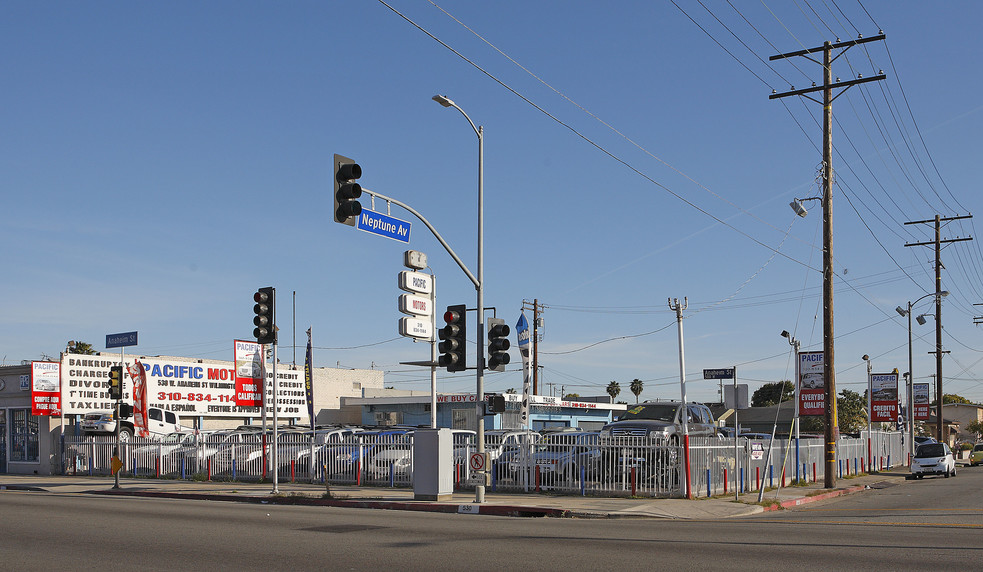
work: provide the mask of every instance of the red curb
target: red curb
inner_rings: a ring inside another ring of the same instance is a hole
[[[787,500],[780,503],[764,507],[763,511],[771,511],[798,506],[809,503],[832,498],[846,494],[850,494],[865,490],[866,486],[860,485],[848,488],[836,490],[825,493],[812,496],[802,497]]]

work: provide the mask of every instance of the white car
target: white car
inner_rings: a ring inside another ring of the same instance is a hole
[[[943,475],[947,478],[956,475],[955,459],[948,445],[944,443],[927,443],[917,447],[910,469],[913,478],[920,479],[926,474],[937,475]]]

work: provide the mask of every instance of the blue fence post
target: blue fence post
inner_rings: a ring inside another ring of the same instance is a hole
[[[796,469],[796,481],[799,482],[801,478],[799,473],[800,463],[801,465],[800,456],[800,440],[798,436],[796,436],[795,441],[795,447]],[[803,468],[803,474],[805,471]]]
[[[711,486],[710,473],[711,473],[710,469],[706,469],[707,483],[707,497],[709,498],[711,495]]]
[[[183,456],[181,459],[181,479],[184,480],[186,479],[186,460]]]
[[[236,459],[233,458],[231,462],[231,466],[232,480],[236,480],[237,476],[237,472]],[[264,460],[264,467],[265,465],[265,458]]]
[[[744,469],[742,466],[739,471],[739,482],[740,480],[739,491],[741,493],[745,492],[744,485]]]
[[[390,461],[389,474],[389,484],[390,488],[394,488],[394,463]]]

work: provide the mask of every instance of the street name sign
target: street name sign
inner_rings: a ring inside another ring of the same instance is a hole
[[[137,346],[138,332],[134,331],[135,332],[127,332],[107,335],[105,347],[108,349],[131,346]]]
[[[356,220],[356,228],[368,232],[396,240],[405,243],[409,242],[411,226],[409,222],[398,219],[382,213],[367,210],[363,210]]]
[[[717,369],[703,369],[704,379],[708,380],[713,379],[734,379],[735,368],[721,368]]]

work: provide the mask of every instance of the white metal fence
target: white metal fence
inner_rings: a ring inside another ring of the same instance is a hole
[[[568,433],[548,435],[537,441],[505,448],[489,441],[491,491],[550,491],[566,494],[610,496],[678,497],[686,495],[685,450],[674,442],[643,437],[614,437],[601,442],[596,433]],[[335,430],[315,433],[289,432],[279,434],[277,452],[278,478],[282,480],[380,486],[412,486],[413,467],[413,435],[410,430],[368,431]],[[736,449],[732,438],[690,438],[689,477],[691,496],[712,496],[754,491],[800,481],[813,482],[824,478],[824,450],[821,438],[763,440],[739,438]],[[272,480],[272,437],[265,443],[261,432],[235,432],[152,439],[132,438],[122,443],[123,474],[141,477],[211,480]],[[840,439],[837,445],[837,478],[870,471],[868,457],[878,470],[907,463],[901,433],[875,432],[872,439]],[[65,474],[109,475],[117,441],[112,437],[65,437],[63,452]],[[456,489],[471,488],[468,457],[476,449],[473,433],[454,434],[453,477]]]

